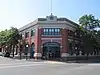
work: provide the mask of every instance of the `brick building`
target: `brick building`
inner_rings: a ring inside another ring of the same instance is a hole
[[[46,16],[46,18],[39,18],[32,22],[26,25],[19,29],[20,33],[20,35],[21,33],[23,38],[29,46],[28,51],[30,53],[31,53],[33,49],[34,53],[35,51],[34,56],[36,58],[40,58],[47,55],[47,53],[52,53],[54,58],[65,57],[67,57],[69,54],[71,48],[70,47],[70,42],[76,41],[77,44],[78,40],[76,40],[78,39],[74,40],[76,38],[73,38],[73,34],[75,34],[75,31],[77,27],[78,29],[79,25],[70,20],[66,18],[57,18],[57,16],[53,16],[52,13],[50,16]]]

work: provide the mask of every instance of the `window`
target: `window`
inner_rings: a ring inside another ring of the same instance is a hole
[[[45,35],[60,35],[60,28],[44,28],[43,33]]]
[[[53,17],[51,15],[50,20],[53,20]]]
[[[57,29],[55,29],[55,33],[57,36]]]
[[[69,30],[68,31],[68,36],[74,36],[75,33],[73,31]]]
[[[58,27],[57,32],[58,36],[60,33],[60,29]]]
[[[45,34],[46,35],[48,35],[49,30],[46,28],[45,31],[46,29]]]
[[[43,32],[46,32],[46,30],[45,28]]]
[[[23,39],[25,37],[23,33],[22,36]]]
[[[29,37],[29,32],[26,32],[25,34],[25,38]]]
[[[52,35],[54,35],[54,28],[52,28],[52,33],[53,31]]]
[[[31,36],[34,36],[35,34],[35,30],[31,30]]]
[[[49,35],[53,34],[52,33],[52,29],[50,27],[49,31]]]

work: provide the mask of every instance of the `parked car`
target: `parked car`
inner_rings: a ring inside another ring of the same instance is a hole
[[[2,54],[4,53],[0,52],[0,56],[4,55]]]
[[[4,55],[4,57],[10,57],[10,53],[8,52],[7,51]]]

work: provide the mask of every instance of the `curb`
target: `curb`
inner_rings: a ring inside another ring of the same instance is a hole
[[[55,64],[67,64],[63,62],[51,61],[44,61],[44,63],[48,63]]]

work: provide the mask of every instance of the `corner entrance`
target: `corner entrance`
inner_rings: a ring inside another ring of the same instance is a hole
[[[43,59],[51,59],[60,58],[60,44],[59,44],[55,42],[48,42],[44,44],[43,45],[43,54],[42,55]]]

